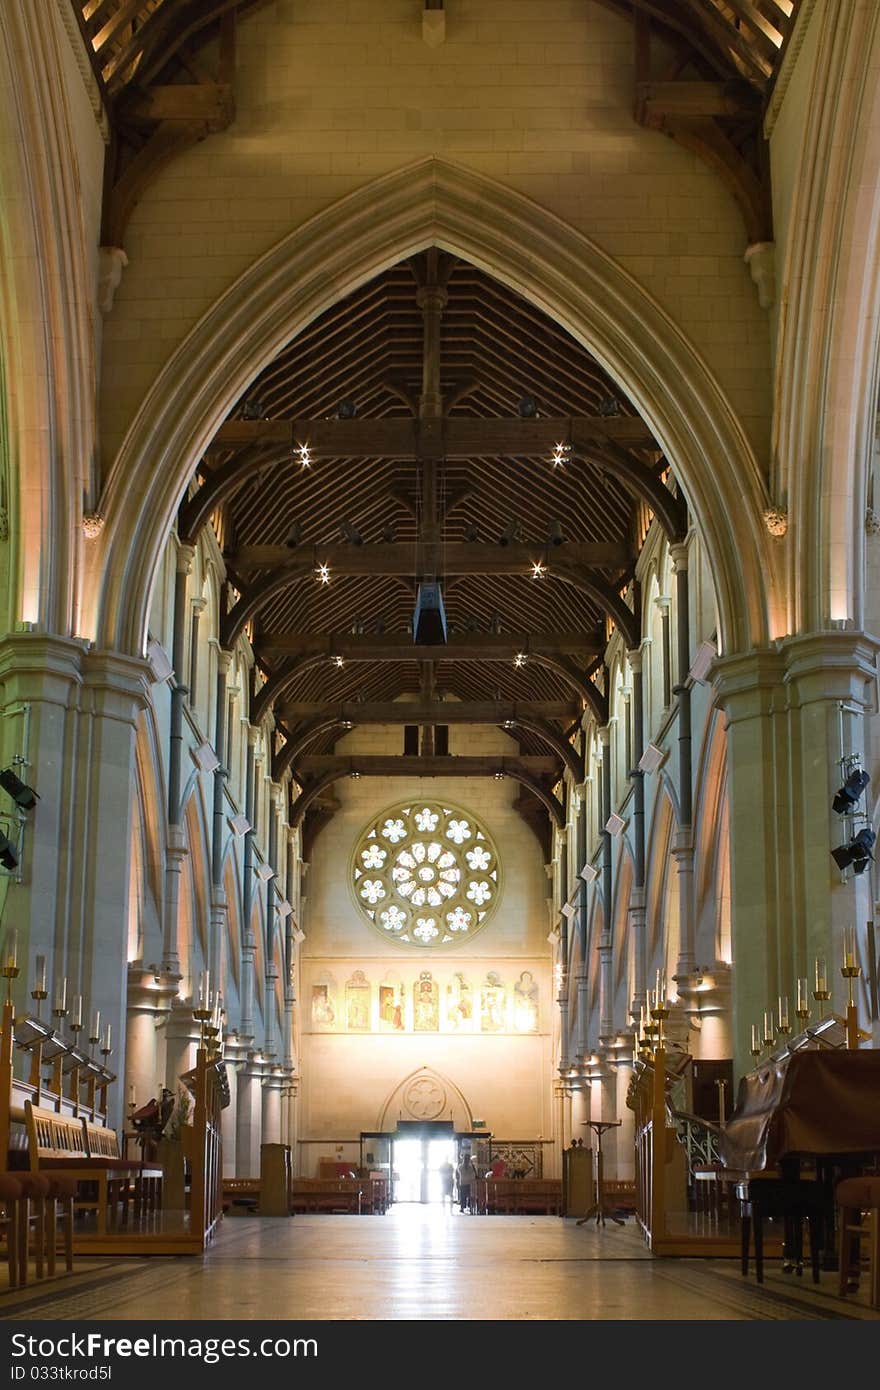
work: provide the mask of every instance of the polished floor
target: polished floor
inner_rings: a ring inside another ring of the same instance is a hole
[[[310,1320],[727,1320],[748,1321],[874,1318],[863,1297],[841,1300],[836,1296],[837,1275],[824,1272],[819,1286],[780,1271],[779,1262],[770,1261],[764,1286],[740,1275],[736,1260],[654,1259],[646,1251],[632,1222],[603,1228],[550,1217],[475,1217],[429,1207],[398,1205],[385,1216],[314,1215],[285,1219],[227,1217],[211,1250],[203,1257],[78,1261],[75,1275],[0,1296],[0,1319],[205,1320],[260,1318]]]

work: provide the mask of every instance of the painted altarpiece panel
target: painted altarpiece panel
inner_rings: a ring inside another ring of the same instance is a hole
[[[371,989],[363,971],[356,969],[345,985],[346,1025],[348,1031],[369,1032],[371,1028]]]
[[[379,985],[378,1027],[380,1032],[400,1032],[405,1030],[406,1009],[404,987],[400,978],[395,972],[388,972]]]
[[[481,990],[481,1032],[504,1032],[506,1024],[506,993],[505,988],[497,972],[489,971]]]
[[[421,971],[419,980],[413,983],[413,1025],[414,1031],[439,1031],[439,988],[430,971]]]

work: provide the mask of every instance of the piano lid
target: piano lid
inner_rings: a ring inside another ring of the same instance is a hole
[[[828,1156],[880,1152],[880,1050],[853,1051],[823,1048],[788,1052],[770,1058],[740,1080],[735,1109],[719,1138],[720,1155],[726,1167],[756,1172],[774,1166],[786,1155]]]

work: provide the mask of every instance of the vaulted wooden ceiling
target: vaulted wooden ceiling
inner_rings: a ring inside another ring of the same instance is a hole
[[[605,685],[593,682],[611,626],[629,621],[627,643],[637,642],[637,619],[621,600],[652,512],[652,488],[672,527],[684,528],[683,503],[666,484],[666,464],[654,439],[620,389],[585,347],[520,295],[471,265],[434,250],[395,266],[328,310],[287,346],[250,386],[208,448],[197,475],[200,486],[181,510],[180,534],[192,540],[210,515],[222,540],[231,587],[223,637],[230,641],[245,622],[265,683],[253,692],[252,718],[272,707],[289,744],[278,755],[304,788],[316,767],[304,760],[331,751],[345,729],[339,706],[416,696],[422,704],[453,698],[497,709],[496,723],[510,724],[523,758],[557,761],[523,766],[550,793],[565,764],[550,736],[562,740],[589,699],[601,710]],[[412,632],[418,582],[430,570],[442,582],[450,642],[416,653]],[[428,345],[424,293],[432,273],[440,283],[435,364],[439,417],[424,419]],[[371,440],[437,426],[436,458],[426,464],[424,441],[390,454],[371,450]],[[437,516],[436,543],[425,540],[432,477]],[[489,447],[500,429],[510,449]],[[318,710],[338,711],[335,723],[319,719]],[[355,443],[335,449],[337,435]]]

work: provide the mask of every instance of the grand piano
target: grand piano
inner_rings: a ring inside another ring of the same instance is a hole
[[[880,1050],[849,1050],[817,1036],[817,1030],[807,1030],[740,1080],[735,1109],[719,1136],[719,1150],[728,1181],[734,1181],[741,1202],[743,1274],[748,1270],[750,1227],[754,1224],[756,1269],[759,1282],[763,1280],[762,1243],[764,1216],[783,1218],[783,1268],[802,1272],[802,1234],[804,1218],[809,1219],[813,1276],[818,1282],[819,1252],[825,1246],[825,1268],[834,1268],[834,1189],[839,1178],[877,1169],[880,1164]]]

